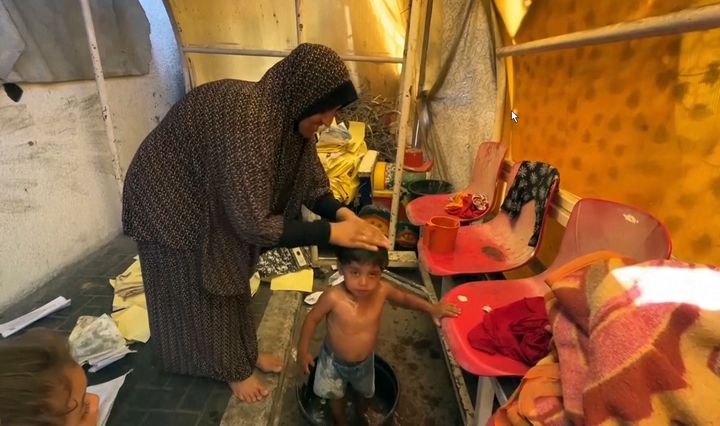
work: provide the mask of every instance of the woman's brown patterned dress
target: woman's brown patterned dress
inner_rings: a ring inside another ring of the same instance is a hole
[[[137,240],[148,302],[151,333],[163,368],[170,372],[205,376],[225,381],[242,380],[251,374],[257,359],[257,342],[250,310],[249,279],[253,272],[261,249],[278,245],[285,229],[298,218],[302,203],[308,206],[331,192],[313,143],[304,139],[295,130],[296,121],[328,94],[350,82],[347,69],[337,54],[324,46],[303,44],[274,66],[256,83],[234,80],[215,81],[195,88],[174,106],[140,146],[128,170],[123,195],[123,224],[125,233]]]

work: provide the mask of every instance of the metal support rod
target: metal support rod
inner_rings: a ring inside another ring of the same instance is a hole
[[[89,48],[92,61],[94,74],[101,107],[101,112],[106,131],[108,144],[111,152],[114,177],[116,181],[120,195],[122,195],[124,178],[122,169],[120,164],[117,143],[114,133],[114,128],[110,111],[104,76],[99,53],[89,0],[80,0],[84,23],[87,35]]]
[[[423,99],[423,94],[425,83],[425,77],[427,62],[427,54],[429,46],[430,31],[432,18],[433,0],[428,0],[427,11],[425,18],[423,33],[425,35],[423,39],[419,69],[418,82],[418,98],[416,101],[416,109],[414,129],[411,142],[411,148],[420,148],[420,141],[426,139],[426,126],[423,122],[423,116],[426,112],[426,105],[427,99]],[[421,139],[421,131],[423,134]]]
[[[472,425],[475,414],[462,371],[454,356],[450,350],[441,328],[437,328],[438,337],[442,347],[443,353],[450,377],[461,417],[462,424],[466,426]],[[431,298],[430,303],[437,303],[438,299],[435,292],[430,275],[421,264],[418,269],[420,273],[422,282]]]
[[[302,30],[300,17],[301,5],[302,0],[295,0],[295,17],[296,37],[297,45],[301,44],[302,42]]]
[[[571,48],[651,37],[706,30],[720,27],[720,5],[712,5],[684,10],[660,16],[644,18],[636,21],[619,23],[598,28],[551,37],[497,49],[496,53],[499,57],[514,56]]]
[[[494,141],[501,141],[502,137],[502,133],[505,116],[505,102],[507,87],[507,72],[505,64],[505,59],[495,55],[496,82],[497,88],[496,97],[496,113],[492,139]],[[493,36],[494,46],[497,51],[502,44],[502,35],[498,23],[496,11],[492,0],[489,5],[489,14],[491,29]]]
[[[428,0],[412,0],[411,5],[409,28],[406,39],[406,50],[401,83],[401,100],[399,126],[395,164],[395,171],[389,230],[390,250],[394,250],[399,207],[401,199],[401,191],[405,149],[413,131],[413,121],[412,114],[418,91],[418,80],[419,52],[422,40],[426,35],[420,33],[421,18],[427,11]]]
[[[431,26],[432,18],[433,0],[428,0],[425,17],[423,33],[424,35],[422,42],[420,61],[418,75],[418,93],[424,90],[427,61],[427,56],[429,45],[429,37]]]
[[[277,50],[249,49],[244,49],[215,46],[208,46],[188,45],[182,49],[186,53],[215,54],[266,57],[277,57],[281,58],[289,55],[291,51]],[[342,55],[338,55],[345,61],[380,63],[403,63],[403,58],[380,56]]]
[[[180,56],[181,66],[183,74],[184,87],[187,94],[193,87],[191,75],[188,64],[188,59],[183,51],[182,40],[180,36],[181,31],[173,13],[173,10],[169,2],[171,0],[163,0],[163,4],[164,6],[173,30],[174,35],[177,48]]]

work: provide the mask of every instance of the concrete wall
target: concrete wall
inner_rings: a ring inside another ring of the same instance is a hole
[[[40,286],[68,265],[76,262],[120,233],[120,197],[112,175],[111,160],[94,80],[70,83],[23,85],[24,95],[19,103],[14,103],[2,93],[0,97],[0,249],[0,309]],[[141,77],[116,78],[107,81],[110,107],[120,148],[121,163],[125,170],[141,141],[184,92],[179,54],[172,29],[161,0],[140,0],[151,24],[152,60],[149,74]]]

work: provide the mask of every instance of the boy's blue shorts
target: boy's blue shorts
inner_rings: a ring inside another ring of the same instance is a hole
[[[315,394],[321,398],[330,399],[339,399],[344,397],[347,384],[350,384],[356,392],[366,398],[370,398],[374,395],[375,389],[374,353],[363,361],[352,363],[347,363],[338,358],[326,344],[323,344],[317,363],[315,373],[315,378],[313,388]]]

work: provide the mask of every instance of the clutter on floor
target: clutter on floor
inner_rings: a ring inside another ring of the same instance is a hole
[[[113,319],[106,314],[99,317],[85,316],[80,316],[68,339],[72,355],[76,362],[81,365],[90,364],[89,372],[96,372],[108,365],[123,358],[126,354],[136,352],[129,349],[124,338]]]
[[[6,323],[0,324],[0,333],[4,339],[14,334],[35,322],[57,311],[70,306],[71,300],[61,296],[28,313]]]

